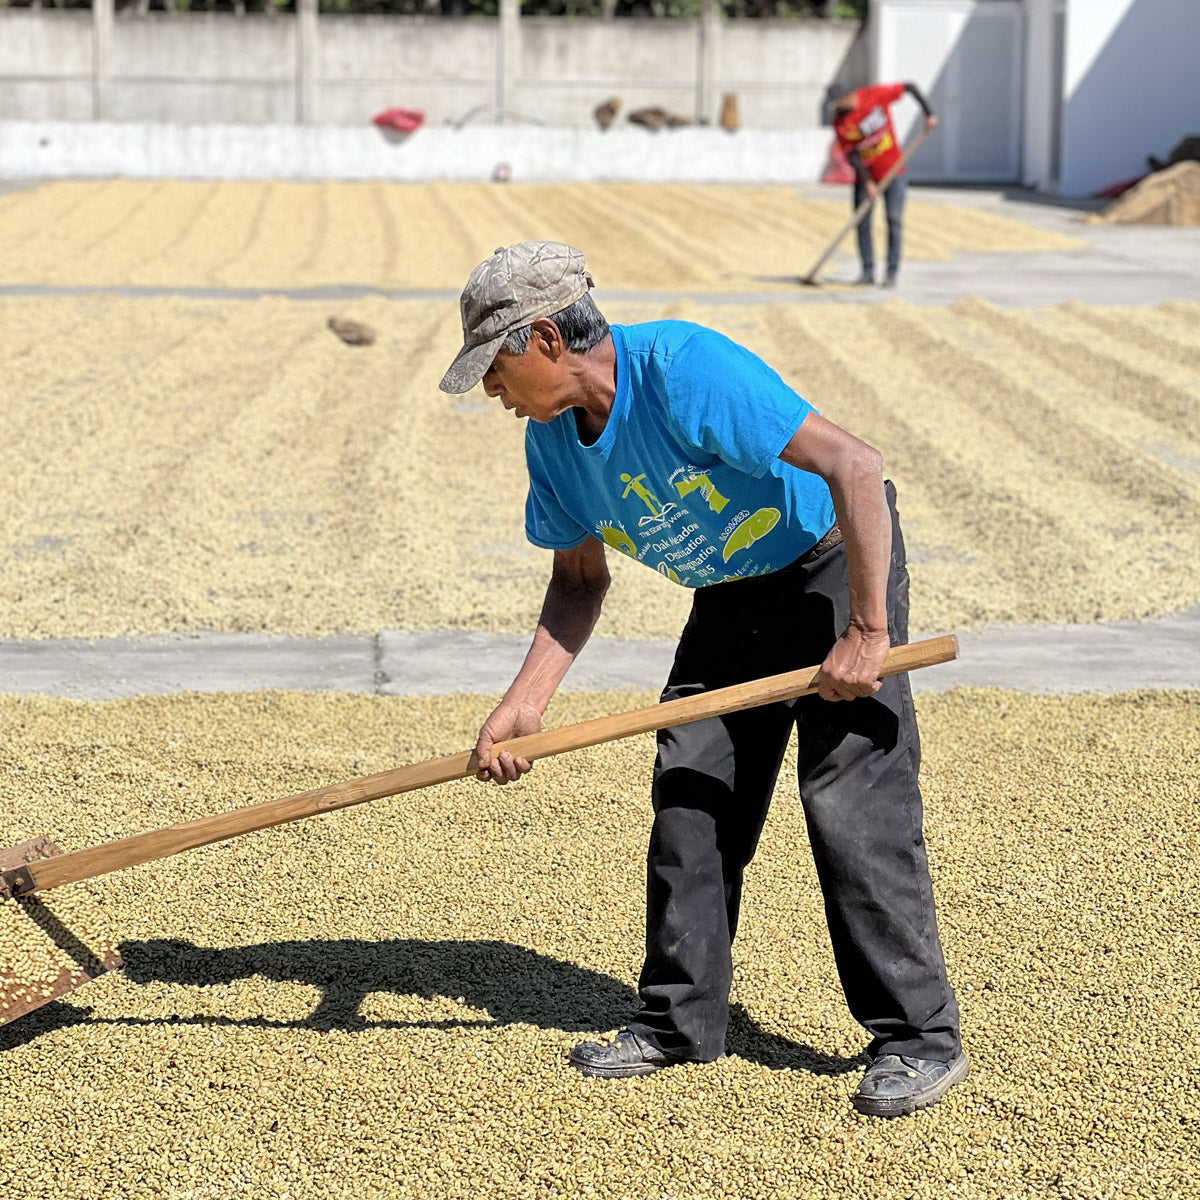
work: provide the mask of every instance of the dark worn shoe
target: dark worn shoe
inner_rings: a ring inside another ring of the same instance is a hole
[[[897,276],[896,272],[888,272],[881,286],[885,288],[894,288],[897,283]]]
[[[575,1047],[569,1055],[570,1063],[586,1075],[604,1078],[624,1078],[648,1074],[676,1064],[680,1061],[665,1054],[627,1029],[622,1029],[611,1043],[584,1042]]]
[[[852,1100],[854,1108],[867,1115],[886,1117],[903,1116],[936,1103],[951,1087],[966,1078],[969,1068],[967,1056],[961,1052],[954,1060],[947,1062],[890,1054],[881,1055],[868,1068]]]
[[[874,274],[873,270],[864,270],[857,279],[853,281],[854,286],[874,286]]]

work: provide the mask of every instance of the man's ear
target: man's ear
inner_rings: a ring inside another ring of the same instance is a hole
[[[538,318],[531,324],[531,339],[537,344],[539,348],[553,360],[557,360],[564,352],[565,348],[561,332],[555,322],[548,318]]]

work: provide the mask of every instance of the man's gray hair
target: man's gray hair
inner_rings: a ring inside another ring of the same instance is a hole
[[[609,333],[609,324],[600,312],[589,294],[585,293],[575,303],[549,317],[560,330],[566,349],[578,353],[585,353],[603,340]],[[503,349],[510,354],[517,355],[524,354],[529,347],[531,336],[531,324],[510,332],[503,344]]]

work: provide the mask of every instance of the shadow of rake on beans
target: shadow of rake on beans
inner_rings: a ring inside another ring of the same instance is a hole
[[[125,974],[136,983],[162,982],[191,986],[213,986],[251,977],[312,986],[322,993],[314,1010],[304,1018],[230,1017],[208,1014],[159,1018],[93,1018],[88,1009],[60,1003],[51,1004],[0,1030],[0,1052],[60,1028],[96,1021],[125,1025],[190,1025],[312,1029],[330,1031],[481,1028],[512,1024],[583,1033],[620,1027],[636,1012],[637,992],[614,977],[499,940],[437,940],[399,939],[380,941],[344,939],[269,942],[222,949],[202,947],[177,939],[122,943]],[[732,1005],[728,1052],[769,1068],[832,1075],[860,1068],[866,1059],[833,1056],[759,1028],[739,1004]],[[371,993],[460,999],[465,1005],[487,1013],[487,1018],[455,1017],[421,1020],[368,1019],[358,1011]]]

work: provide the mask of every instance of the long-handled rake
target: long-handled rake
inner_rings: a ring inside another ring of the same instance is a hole
[[[473,775],[479,767],[475,751],[466,751],[228,812],[211,815],[66,854],[46,838],[37,838],[0,853],[0,1026],[61,997],[100,974],[122,965],[114,944],[102,939],[93,915],[94,897],[64,893],[51,904],[40,897],[50,890],[247,833]],[[714,717],[815,692],[816,666],[498,743],[494,752],[507,751],[531,761],[671,726]],[[887,676],[953,660],[958,654],[957,638],[947,635],[892,648],[881,674]]]
[[[807,273],[797,280],[803,285],[818,286],[817,275],[828,260],[838,248],[851,229],[855,228],[871,212],[878,197],[882,196],[893,181],[903,169],[926,135],[925,130],[920,130],[913,137],[901,156],[878,182],[876,195],[867,197],[858,205],[849,221],[840,229]]]

